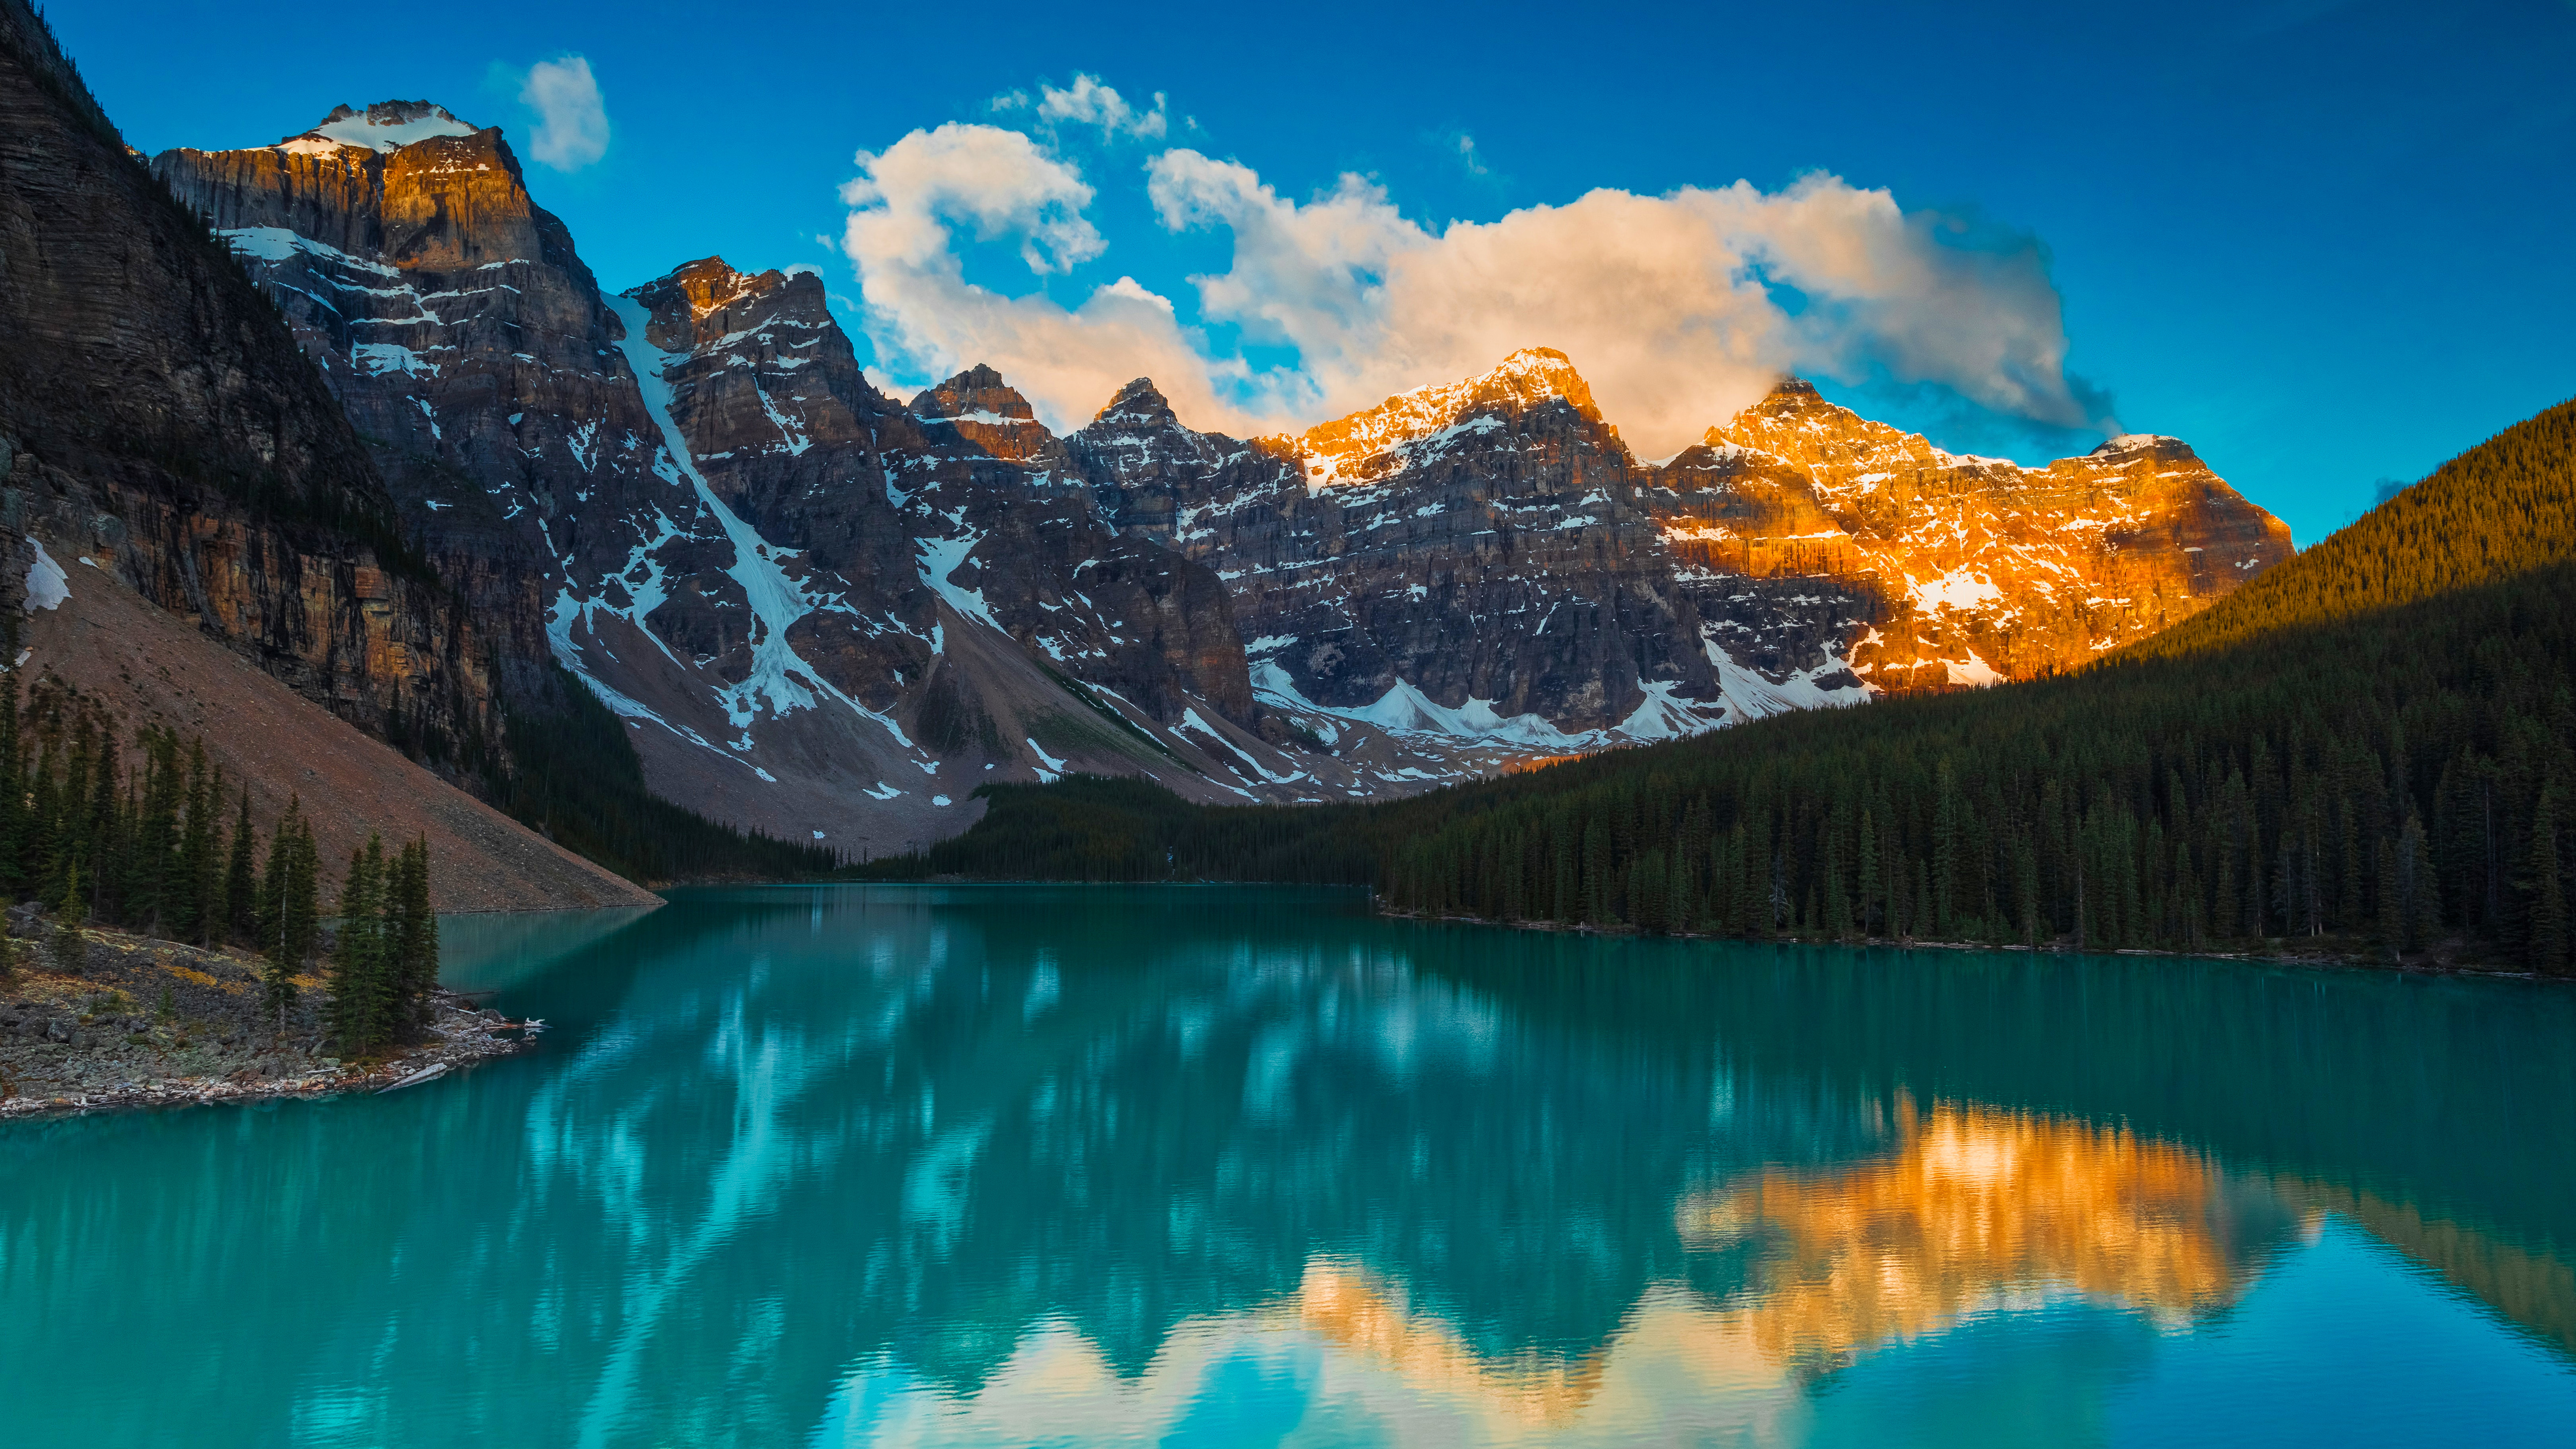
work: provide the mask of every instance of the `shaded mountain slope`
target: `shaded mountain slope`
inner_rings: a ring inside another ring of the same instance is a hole
[[[2298,557],[2295,567],[2274,570],[2208,613],[2122,652],[2120,659],[2132,660],[2202,653],[2286,627],[2326,622],[2523,575],[2567,560],[2576,531],[2576,401],[2545,410],[2452,460]]]
[[[299,797],[327,867],[345,861],[372,831],[396,841],[425,836],[432,846],[432,904],[441,911],[532,910],[651,904],[654,898],[636,886],[530,830],[377,740],[368,737],[181,621],[147,603],[97,569],[75,568],[59,604],[28,613],[19,634],[28,657],[21,671],[39,692],[65,687],[112,717],[126,735],[154,726],[203,743],[231,789],[248,788],[255,825],[267,838],[291,797]]]
[[[407,547],[382,480],[330,392],[229,254],[123,147],[37,19],[19,0],[0,0],[0,337],[0,463],[9,533],[46,536],[64,557],[94,556],[159,607],[186,618],[343,717],[379,733],[396,717],[415,719],[453,739],[488,735],[493,691],[482,634],[416,552]]]

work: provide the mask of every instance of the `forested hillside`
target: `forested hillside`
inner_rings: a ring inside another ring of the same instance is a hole
[[[967,836],[878,871],[1108,879],[1215,878],[1368,881],[1398,910],[1650,930],[2207,949],[2289,938],[2331,948],[2517,962],[2553,972],[2568,968],[2566,797],[2576,768],[2576,403],[2512,427],[2187,624],[2066,678],[1759,722],[1698,740],[1602,756],[1384,807],[1201,811],[1108,781],[995,790],[989,816]]]

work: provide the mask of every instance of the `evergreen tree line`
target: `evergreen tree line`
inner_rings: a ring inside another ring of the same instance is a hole
[[[2455,938],[2473,955],[2569,970],[2576,727],[2576,403],[2512,428],[2181,627],[2070,677],[1772,719],[1696,739],[1611,754],[1376,807],[1218,809],[1155,801],[1136,781],[991,788],[988,817],[966,836],[871,873],[1055,878],[1365,880],[1400,910],[1646,930],[2207,950],[2287,938],[2406,954]]]
[[[0,678],[0,887],[48,907],[76,945],[80,928],[90,922],[209,948],[245,945],[261,953],[264,1000],[283,1025],[304,976],[323,956],[322,875],[312,823],[294,797],[262,848],[245,788],[232,788],[198,741],[148,726],[135,735],[136,763],[129,769],[113,723],[50,689],[23,704],[15,673]],[[437,930],[428,889],[429,851],[424,837],[402,847],[390,861],[372,836],[342,876],[339,930],[329,949],[330,1027],[345,1049],[362,1053],[406,1036],[422,1018],[437,968]]]
[[[13,673],[0,686],[0,882],[18,899],[33,897],[69,921],[93,920],[172,940],[208,946],[274,939],[274,888],[264,894],[246,793],[237,794],[208,762],[200,740],[184,746],[174,733],[146,728],[134,740],[141,759],[129,770],[112,724],[47,689],[22,708],[19,680]],[[299,814],[292,811],[275,845],[289,849]]]
[[[1747,728],[1737,738],[1586,762],[1461,808],[1437,828],[1400,830],[1389,840],[1381,889],[1392,905],[1434,913],[1751,936],[1868,937],[2201,950],[2287,937],[2410,954],[2451,936],[2547,971],[2568,967],[2567,787],[2576,783],[2576,569],[2563,567],[2379,618],[2269,635],[2254,645],[2036,685]]]

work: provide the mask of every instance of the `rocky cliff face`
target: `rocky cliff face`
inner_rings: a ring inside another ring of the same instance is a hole
[[[14,615],[40,540],[63,565],[98,567],[358,725],[415,743],[485,736],[492,725],[491,640],[428,563],[407,547],[384,481],[321,377],[276,324],[268,303],[225,252],[124,147],[35,17],[17,0],[0,0],[0,339],[0,515],[14,560],[0,567],[0,612]]]
[[[1185,429],[1147,382],[1134,384],[1070,441],[1114,518],[1212,564],[1232,588],[1263,700],[1311,727],[1315,716],[1544,754],[1664,738],[1793,707],[1859,701],[1867,692],[1832,653],[1859,602],[1842,589],[1690,569],[1669,547],[1651,497],[1655,475],[1632,458],[1563,354],[1530,348],[1481,377],[1410,393],[1298,437],[1246,444]],[[1740,658],[1724,642],[1740,633],[1756,641]]]
[[[560,221],[533,204],[515,158],[497,129],[478,129],[425,102],[387,102],[357,113],[343,106],[313,130],[254,151],[165,151],[152,168],[184,204],[203,215],[273,299],[377,461],[409,533],[426,541],[434,565],[491,635],[507,684],[519,699],[544,696],[552,574],[596,580],[624,566],[638,541],[623,514],[581,507],[589,493],[654,491],[652,428],[615,342],[618,325]]]
[[[1255,718],[1223,592],[1206,570],[1101,523],[1066,468],[1064,450],[998,376],[979,368],[900,405],[868,384],[812,273],[744,275],[708,258],[612,301],[627,325],[624,348],[676,469],[701,486],[731,549],[646,552],[650,588],[583,608],[588,626],[612,612],[665,655],[657,673],[711,677],[667,680],[636,696],[674,734],[716,742],[761,785],[721,785],[725,770],[687,777],[755,819],[772,776],[842,800],[842,829],[870,840],[921,841],[962,828],[958,806],[983,779],[1044,778],[1074,766],[1169,775],[1186,794],[1239,788],[1241,768],[1201,758],[1172,734],[1193,718],[1243,733]],[[631,694],[636,650],[576,643],[584,675]],[[725,704],[723,720],[688,724],[711,695]]]
[[[1548,753],[1668,737],[1789,709],[1855,703],[1877,693],[1988,683],[2064,669],[2188,615],[2290,553],[2287,528],[2237,495],[2176,440],[2128,436],[2041,469],[1955,454],[1828,404],[1795,379],[1659,468],[1633,459],[1564,355],[1530,348],[1478,378],[1416,390],[1299,436],[1250,444],[1186,429],[1146,380],[1131,384],[1070,445],[1108,517],[1213,565],[1232,590],[1263,703],[1310,727],[1319,715]]]

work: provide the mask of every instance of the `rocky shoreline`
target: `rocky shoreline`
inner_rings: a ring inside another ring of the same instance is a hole
[[[453,992],[432,992],[430,1021],[417,1037],[379,1058],[354,1063],[329,1054],[320,1015],[328,990],[314,976],[298,978],[298,1001],[281,1021],[262,1006],[258,959],[244,952],[211,950],[94,928],[66,961],[50,922],[24,905],[8,912],[8,945],[14,970],[0,974],[0,1120],[47,1114],[174,1106],[376,1090],[525,1050],[542,1024],[513,1022]]]

